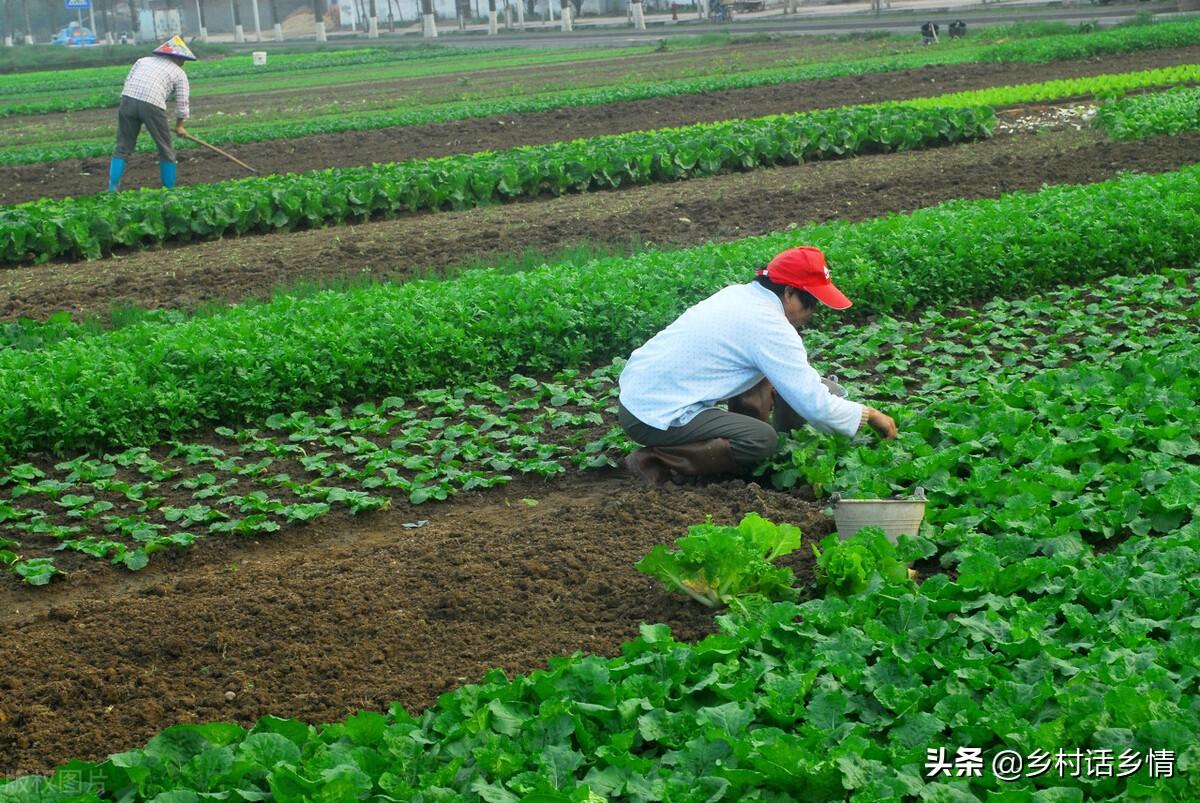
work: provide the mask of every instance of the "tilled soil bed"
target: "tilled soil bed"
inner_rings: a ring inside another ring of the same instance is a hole
[[[212,300],[230,302],[269,295],[274,288],[302,280],[327,281],[363,278],[399,280],[471,262],[484,263],[531,248],[546,254],[581,244],[626,248],[634,242],[664,247],[681,247],[734,239],[832,219],[860,220],[929,206],[951,199],[994,198],[1011,191],[1038,191],[1044,184],[1091,183],[1112,178],[1124,171],[1166,172],[1198,161],[1200,135],[1190,134],[1126,143],[1109,142],[1097,132],[1068,124],[1062,129],[999,135],[988,141],[923,151],[868,156],[666,184],[540,200],[460,212],[414,215],[360,225],[237,238],[123,254],[92,262],[61,263],[0,270],[0,320],[27,317],[42,319],[62,308],[76,314],[102,314],[119,303],[151,307],[190,307]],[[1040,113],[1014,110],[1005,121],[1029,120],[1036,131]]]
[[[118,569],[70,576],[43,589],[0,589],[0,776],[45,772],[73,756],[91,760],[142,744],[169,724],[219,720],[248,725],[267,713],[317,723],[339,720],[360,709],[383,710],[396,700],[414,713],[435,703],[439,694],[480,678],[492,666],[517,674],[544,667],[548,657],[581,651],[615,656],[621,642],[637,636],[639,623],[667,622],[679,639],[695,640],[716,629],[711,611],[666,590],[632,567],[654,544],[668,543],[708,515],[723,523],[735,523],[749,510],[802,526],[807,545],[787,560],[805,587],[812,583],[812,543],[831,531],[831,521],[804,501],[739,481],[653,490],[614,471],[570,477],[551,484],[525,482],[445,503],[360,517],[332,516],[308,528],[290,528],[264,543],[215,539],[174,556],[162,555],[136,575]],[[421,518],[429,525],[405,529]]]
[[[890,100],[900,100],[989,87],[1156,68],[1200,61],[1200,46],[1043,64],[973,64],[925,67],[920,69],[655,99],[499,117],[490,117],[435,124],[244,144],[231,148],[237,156],[265,174],[362,165],[547,143],[592,136]],[[0,203],[9,204],[44,198],[97,193],[106,187],[107,157],[18,166],[0,166]],[[216,154],[201,150],[180,151],[180,184],[203,183],[245,176],[247,172]],[[160,186],[154,154],[140,154],[131,159],[122,186],[127,189]]]

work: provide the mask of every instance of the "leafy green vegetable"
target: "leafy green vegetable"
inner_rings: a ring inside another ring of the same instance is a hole
[[[902,560],[896,547],[879,527],[864,527],[843,541],[836,533],[826,537],[817,545],[813,545],[813,551],[817,559],[817,579],[822,588],[843,598],[863,593],[869,589],[909,583],[908,563]]]
[[[1095,123],[1110,134],[1114,139],[1123,140],[1139,139],[1159,135],[1172,135],[1184,132],[1200,130],[1200,89],[1192,87],[1116,100],[1103,104],[1096,115]]]
[[[793,577],[792,570],[773,566],[774,560],[799,548],[801,541],[800,529],[787,523],[776,525],[751,512],[736,527],[716,525],[710,521],[689,528],[688,535],[676,540],[674,553],[662,545],[655,546],[636,566],[639,571],[659,579],[670,589],[680,591],[707,606],[729,605],[739,597],[760,595],[774,601],[793,598]]]

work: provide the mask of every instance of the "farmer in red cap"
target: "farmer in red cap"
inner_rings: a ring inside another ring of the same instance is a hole
[[[811,366],[798,329],[810,320],[819,303],[841,311],[852,303],[833,283],[823,253],[816,247],[802,246],[781,252],[749,283],[727,287],[694,306],[632,354],[620,376],[619,422],[631,439],[642,445],[625,462],[632,472],[653,485],[667,481],[673,471],[686,476],[745,473],[769,457],[778,445],[778,432],[790,431],[805,421],[819,431],[853,435],[867,425],[889,440],[898,434],[894,420],[878,410],[844,398],[837,385],[821,378]],[[729,412],[716,406],[728,399]]]
[[[117,143],[110,167],[108,191],[117,192],[128,158],[132,153],[142,126],[146,127],[157,146],[162,186],[169,189],[175,186],[177,170],[176,158],[166,111],[167,98],[174,93],[176,110],[176,134],[185,135],[184,120],[189,117],[189,82],[182,66],[185,61],[197,59],[181,37],[175,36],[154,50],[151,56],[141,58],[134,64],[126,79],[119,108]]]

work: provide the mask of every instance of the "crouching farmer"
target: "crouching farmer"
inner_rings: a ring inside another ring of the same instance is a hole
[[[807,422],[820,431],[853,435],[868,424],[887,440],[897,437],[894,420],[876,409],[845,399],[811,367],[798,329],[810,321],[819,303],[838,310],[849,308],[851,301],[833,284],[823,253],[815,247],[803,246],[779,253],[751,282],[727,287],[684,312],[677,320],[633,352],[619,378],[619,423],[632,440],[641,445],[625,462],[630,471],[652,485],[663,483],[674,473],[691,477],[726,474],[745,474],[770,457],[777,447],[779,434]],[[716,407],[720,401],[728,401],[729,411]]]

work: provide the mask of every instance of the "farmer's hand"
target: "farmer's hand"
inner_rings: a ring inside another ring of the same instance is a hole
[[[890,440],[896,439],[898,431],[894,420],[889,416],[876,409],[868,407],[867,410],[868,417],[867,422],[883,439]]]
[[[187,136],[187,132],[182,122],[181,121],[177,123],[175,130],[177,135],[181,137]]]

